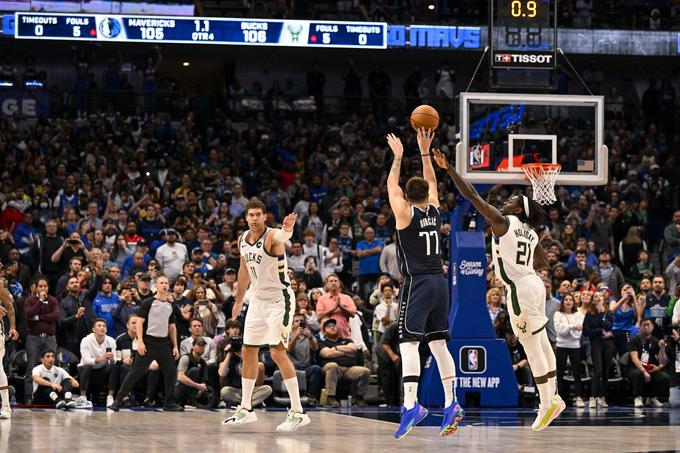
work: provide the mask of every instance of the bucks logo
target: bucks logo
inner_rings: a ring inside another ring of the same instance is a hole
[[[291,24],[287,26],[289,33],[290,31],[292,42],[298,43],[300,35],[303,29],[303,25],[299,25],[295,26]]]
[[[527,332],[527,322],[525,321],[518,321],[517,323],[516,321],[516,327],[523,333],[521,334],[526,334]]]

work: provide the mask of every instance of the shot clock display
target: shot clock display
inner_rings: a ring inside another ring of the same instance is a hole
[[[491,0],[491,12],[489,30],[493,67],[498,68],[526,67],[533,68],[555,68],[556,34],[556,13],[555,0]]]

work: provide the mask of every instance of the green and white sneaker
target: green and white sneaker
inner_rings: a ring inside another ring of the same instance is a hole
[[[298,413],[293,409],[289,409],[287,417],[284,422],[277,426],[277,432],[290,432],[295,431],[300,428],[310,423],[310,417],[305,413]]]
[[[251,410],[246,409],[240,406],[238,406],[233,414],[229,417],[223,421],[223,424],[230,425],[243,425],[255,422],[257,421],[257,417],[255,413]]]

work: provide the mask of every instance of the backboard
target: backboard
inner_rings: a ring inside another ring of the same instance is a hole
[[[603,185],[607,183],[608,151],[603,142],[604,112],[604,101],[602,96],[545,95],[492,93],[461,93],[460,100],[461,136],[460,151],[456,153],[456,167],[467,180],[474,183],[509,184],[527,184],[520,165],[528,163],[555,163],[563,165],[556,184],[567,185]]]

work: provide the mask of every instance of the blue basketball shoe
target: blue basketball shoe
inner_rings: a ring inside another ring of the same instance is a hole
[[[428,415],[428,410],[416,402],[413,408],[409,410],[404,407],[401,410],[401,420],[399,428],[395,433],[394,438],[398,440],[405,436]]]
[[[451,405],[444,410],[444,418],[440,429],[439,436],[447,436],[455,434],[458,431],[459,425],[463,418],[464,412],[462,408],[458,403],[454,401]]]

